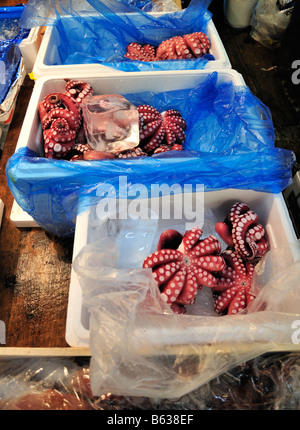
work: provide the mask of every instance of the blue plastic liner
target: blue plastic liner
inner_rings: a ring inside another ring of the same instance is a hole
[[[292,167],[295,162],[294,152],[274,147],[275,135],[271,116],[268,108],[250,92],[247,86],[236,88],[230,83],[216,85],[218,74],[214,72],[195,88],[157,93],[147,92],[125,95],[131,102],[137,105],[141,103],[150,104],[161,111],[172,107],[179,110],[187,122],[186,151],[173,151],[150,157],[141,157],[126,159],[76,162],[46,159],[27,148],[21,148],[9,159],[6,168],[8,185],[18,204],[35,219],[40,226],[55,235],[62,236],[73,234],[77,214],[100,201],[102,197],[100,192],[104,185],[113,189],[117,198],[124,198],[124,192],[135,196],[136,185],[142,184],[150,194],[152,184],[180,185],[182,189],[188,183],[194,191],[198,185],[204,185],[204,191],[211,191],[231,188],[248,189],[264,192],[279,193],[292,182]],[[126,180],[126,189],[119,187],[120,179]]]
[[[25,38],[29,35],[30,29],[21,28],[19,24],[19,20],[24,10],[24,4],[13,7],[0,7],[0,104],[4,101],[16,76],[17,70],[18,70],[21,58],[21,53],[17,45]]]
[[[13,44],[3,47],[0,42],[0,104],[2,104],[6,97],[12,85],[16,78],[17,71],[19,67],[21,59],[21,53],[19,48],[17,45]]]
[[[25,38],[29,36],[30,29],[21,27],[19,22],[25,7],[22,3],[20,5],[12,7],[0,7],[0,42],[2,49],[5,47],[9,47],[13,44],[18,44]]]
[[[128,45],[133,42],[143,44],[147,43],[157,46],[163,41],[174,36],[192,33],[196,31],[207,32],[207,25],[212,15],[207,9],[211,0],[192,0],[190,4],[186,9],[171,13],[165,13],[156,17],[124,0],[87,0],[88,7],[83,10],[74,10],[72,2],[55,0],[45,9],[46,5],[39,5],[36,0],[32,0],[27,4],[21,19],[22,25],[29,27],[39,25],[52,25],[56,28],[52,32],[51,44],[57,47],[60,63],[62,65],[99,63],[105,66],[124,71],[180,70],[186,70],[203,69],[208,61],[214,61],[213,55],[207,54],[197,59],[158,61],[150,62],[134,61],[124,57]],[[49,66],[58,64],[56,59],[52,58],[53,50],[50,49],[46,54],[44,61]]]

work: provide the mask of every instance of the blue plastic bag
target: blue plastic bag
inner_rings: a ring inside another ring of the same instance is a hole
[[[29,29],[20,28],[19,24],[19,20],[24,10],[24,5],[20,4],[19,6],[11,7],[0,7],[0,105],[4,101],[10,89],[10,88],[16,77],[17,70],[18,70],[21,58],[21,53],[17,45],[25,38],[27,37],[30,31]]]
[[[88,5],[85,9],[75,10],[71,2],[60,0],[51,3],[50,16],[48,7],[46,11],[43,4],[41,12],[36,4],[36,0],[31,0],[25,9],[21,21],[24,26],[53,25],[51,44],[56,46],[59,59],[61,65],[101,63],[101,65],[124,71],[180,70],[186,70],[203,69],[208,61],[213,61],[214,57],[210,54],[206,54],[199,58],[186,60],[176,60],[145,62],[132,60],[124,57],[128,45],[133,42],[144,44],[148,43],[157,46],[163,41],[174,36],[192,33],[198,31],[206,33],[207,25],[211,18],[211,13],[206,10],[212,0],[192,0],[188,8],[171,13],[164,13],[160,16],[152,15],[125,1],[115,0],[86,0]],[[58,64],[57,59],[53,57],[53,50],[49,50],[45,56],[44,63],[49,66]]]
[[[5,47],[9,47],[13,44],[18,44],[25,38],[29,36],[30,29],[26,28],[21,28],[19,21],[23,12],[25,7],[22,3],[17,6],[11,7],[0,7],[0,42],[2,49]]]
[[[21,53],[19,48],[16,44],[11,44],[2,46],[0,42],[0,106],[6,98],[6,97],[14,81],[15,81],[17,72],[20,64],[21,58]]]
[[[185,151],[173,151],[150,157],[95,161],[81,161],[77,162],[47,159],[26,148],[19,149],[8,161],[6,168],[8,185],[18,204],[35,219],[40,226],[55,235],[62,236],[73,234],[77,215],[103,198],[101,192],[103,185],[114,190],[118,199],[136,192],[140,183],[150,192],[152,184],[178,185],[182,188],[188,183],[194,191],[198,185],[203,185],[205,191],[209,191],[234,188],[276,193],[280,192],[292,182],[292,167],[295,161],[294,152],[274,147],[275,135],[271,116],[268,108],[254,96],[246,85],[236,89],[232,83],[217,84],[218,72],[212,72],[198,87],[158,93],[146,92],[134,94],[123,94],[128,100],[137,105],[141,103],[150,104],[161,111],[171,107],[179,110],[187,122],[187,129]],[[121,193],[120,178],[123,179]]]

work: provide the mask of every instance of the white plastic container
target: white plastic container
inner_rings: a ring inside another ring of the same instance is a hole
[[[207,234],[214,234],[214,224],[211,220],[224,220],[232,205],[237,201],[245,202],[258,214],[260,222],[264,227],[269,241],[271,250],[276,248],[283,247],[287,249],[284,259],[287,266],[299,257],[300,250],[295,251],[291,244],[297,239],[281,194],[262,193],[249,190],[228,189],[220,191],[206,192],[201,195],[193,194],[193,204],[196,208],[196,198],[203,199],[205,212],[203,230],[208,229]],[[75,347],[87,347],[89,343],[89,313],[82,303],[82,289],[76,272],[72,269],[69,297],[66,330],[66,340],[69,345]],[[105,219],[101,224],[98,207],[94,206],[77,217],[73,254],[73,261],[83,247],[106,236]],[[179,220],[174,219],[166,220],[159,218],[154,243],[154,250],[160,233],[169,228],[174,228],[182,233],[186,230],[187,216]],[[181,334],[173,332],[173,340],[168,332],[157,334],[154,329],[153,336],[148,333],[147,338],[152,337],[154,346],[158,340],[161,347],[172,343]],[[209,343],[207,328],[185,333],[184,338],[187,344],[192,343],[192,338],[197,339],[197,343]],[[263,339],[263,335],[257,330],[253,335],[253,341],[267,342],[267,339]],[[227,333],[225,324],[224,331],[224,341],[232,341],[232,333]],[[160,208],[170,204],[168,198],[160,197]],[[171,199],[171,214],[178,203],[173,195]],[[128,259],[129,248],[124,246],[123,250],[124,258]],[[118,227],[114,227],[116,221],[111,221],[111,230],[118,231]],[[213,325],[209,334],[214,338],[214,330]],[[138,250],[136,255],[140,255],[141,244],[139,244]],[[140,261],[136,269],[141,268]],[[262,336],[256,340],[255,336]],[[149,208],[152,203],[149,199]],[[133,257],[135,262],[139,259]],[[214,328],[220,332],[220,328]]]
[[[94,94],[108,94],[113,93],[117,94],[136,93],[149,89],[151,91],[158,92],[171,90],[187,88],[190,88],[205,80],[212,71],[206,70],[200,70],[198,71],[187,71],[181,75],[179,81],[177,71],[171,71],[167,73],[161,72],[131,72],[114,75],[98,74],[93,72],[75,71],[53,77],[52,75],[41,77],[36,81],[24,120],[17,144],[16,149],[26,146],[42,155],[42,133],[38,113],[38,103],[48,94],[54,91],[64,91],[65,85],[65,78],[79,78],[91,83],[94,89]],[[18,227],[37,227],[36,222],[14,201],[10,217],[11,221]],[[241,75],[237,72],[231,69],[218,70],[218,83],[231,82],[237,87],[245,84]],[[87,66],[77,66],[81,69],[87,69]]]
[[[59,53],[59,46],[60,44],[58,32],[55,27],[49,25],[46,29],[33,69],[33,74],[35,78],[47,75],[55,76],[58,74],[63,74],[67,75],[71,72],[80,72],[88,67],[89,72],[100,73],[108,73],[112,74],[124,72],[99,64],[77,65],[62,65]],[[212,20],[210,20],[207,29],[207,35],[211,43],[210,53],[214,56],[215,60],[213,61],[208,61],[205,66],[205,69],[212,69],[231,68],[231,64],[223,44]],[[177,73],[183,74],[186,71],[178,70]],[[169,71],[162,71],[162,73],[169,73]]]
[[[20,42],[19,46],[24,62],[27,73],[32,72],[33,68],[39,49],[42,39],[43,31],[43,27],[35,27],[30,30],[28,37],[24,39]]]
[[[228,22],[234,29],[239,30],[249,27],[251,22],[252,13],[258,0],[224,0],[224,11],[226,18]]]
[[[0,149],[2,150],[5,144],[6,139],[14,113],[15,109],[16,103],[20,89],[24,81],[26,72],[25,65],[22,57],[17,70],[15,79],[11,85],[5,98],[0,107],[0,127],[1,131],[0,136]]]

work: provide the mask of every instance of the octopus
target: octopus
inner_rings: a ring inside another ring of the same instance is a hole
[[[146,61],[156,61],[156,48],[152,45],[148,44],[142,45],[138,43],[135,42],[131,43],[127,46],[127,51],[125,55],[125,57],[131,59],[131,60]]]
[[[157,152],[158,148],[162,147],[161,153],[165,150],[180,150],[184,149],[182,145],[185,139],[186,122],[178,110],[172,108],[161,113],[155,108],[149,105],[141,105],[136,109],[138,109],[140,121],[140,143],[139,145],[146,153],[151,154],[156,151]]]
[[[194,33],[181,36],[176,36],[166,40],[161,43],[158,47],[156,51],[156,55],[159,60],[172,60],[185,59],[198,58],[206,54],[209,50],[209,40],[205,34],[201,32],[194,32]]]
[[[245,260],[256,264],[265,254],[268,250],[269,246],[268,242],[266,238],[265,231],[262,225],[258,223],[259,219],[258,215],[246,204],[242,202],[237,202],[232,207],[228,215],[223,222],[218,222],[215,226],[215,230],[224,241],[230,249],[232,249]]]
[[[149,155],[145,152],[138,146],[138,147],[119,152],[117,155],[117,158],[122,159],[132,158],[137,157],[146,157]]]
[[[67,80],[64,92],[56,92],[50,93],[37,105],[43,131],[45,158],[60,159],[74,161],[87,160],[120,159],[143,157],[168,151],[182,151],[185,138],[186,123],[177,109],[170,109],[160,114],[154,107],[147,105],[141,105],[137,107],[139,115],[139,130],[140,134],[139,145],[132,149],[114,152],[94,150],[87,142],[84,128],[82,112],[82,100],[93,93],[93,89],[90,84],[77,80]]]
[[[222,271],[217,274],[218,279],[212,289],[214,298],[215,299],[214,306],[215,311],[220,314],[234,315],[243,312],[256,297],[250,292],[251,288],[254,271],[254,265],[249,262],[244,260],[233,250],[227,249],[221,253],[226,265]]]
[[[163,232],[159,239],[156,251],[148,256],[143,263],[143,268],[148,268],[152,269],[153,277],[156,281],[162,297],[171,307],[175,313],[186,313],[186,305],[190,305],[194,303],[197,292],[205,286],[213,288],[218,281],[216,274],[222,271],[225,267],[225,262],[222,256],[220,256],[221,247],[220,243],[216,237],[211,235],[206,238],[201,239],[203,231],[197,227],[185,232],[184,235],[175,230],[167,230]]]
[[[93,89],[91,85],[87,83],[80,80],[68,80],[66,84],[65,91],[66,89],[66,95],[74,99],[80,105],[82,101],[85,97],[93,94]]]
[[[173,60],[188,59],[198,58],[209,52],[210,45],[208,37],[202,32],[195,32],[181,36],[177,36],[164,40],[157,48],[149,44],[142,45],[135,42],[128,44],[125,57],[132,60],[145,61],[145,62],[150,61]]]
[[[259,222],[258,216],[246,203],[240,202],[236,202],[223,222],[218,222],[215,226],[215,230],[227,245],[227,249],[221,254],[226,262],[226,266],[213,289],[215,301],[215,310],[219,313],[226,313],[232,315],[244,311],[255,297],[250,291],[254,272],[255,266],[261,259],[269,249],[269,244],[263,227]]]
[[[60,92],[51,93],[45,96],[43,100],[39,103],[38,108],[40,118],[43,131],[44,143],[45,158],[62,159],[70,159],[77,137],[82,135],[82,120],[80,104],[84,97],[92,93],[93,90],[90,84],[76,80],[69,80],[66,85],[66,90],[64,93]]]

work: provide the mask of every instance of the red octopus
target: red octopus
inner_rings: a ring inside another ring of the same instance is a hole
[[[237,202],[232,207],[228,215],[223,222],[218,222],[215,227],[216,231],[229,247],[221,254],[226,262],[226,266],[221,275],[222,275],[218,282],[214,288],[215,296],[215,310],[220,313],[226,312],[232,315],[244,310],[255,297],[255,296],[249,293],[251,286],[255,266],[261,259],[269,249],[269,244],[265,236],[265,231],[262,225],[258,223],[258,215],[250,209],[248,205],[242,202]]]
[[[137,108],[140,115],[140,145],[146,153],[150,153],[151,154],[160,147],[163,146],[163,150],[167,145],[167,149],[183,150],[182,144],[185,139],[186,122],[182,117],[179,111],[175,109],[170,109],[162,113],[153,107],[148,105],[141,105]],[[179,146],[175,146],[173,145],[181,145]]]
[[[161,60],[165,60],[166,59],[170,60],[185,59],[196,58],[200,57],[205,54],[209,51],[209,41],[207,37],[204,33],[200,32],[196,32],[186,35],[180,36],[176,36],[172,38],[162,42],[158,47],[156,51],[156,57]]]
[[[66,85],[66,93],[57,92],[46,95],[43,100],[39,103],[38,108],[44,135],[44,149],[46,158],[65,159],[69,158],[75,143],[76,137],[80,134],[80,130],[82,126],[82,120],[80,106],[82,99],[86,96],[92,93],[92,89],[91,85],[82,81],[74,80],[69,80]]]
[[[221,314],[226,313],[229,315],[234,315],[243,311],[244,311],[255,298],[253,294],[250,293],[254,271],[254,265],[244,260],[233,250],[225,250],[221,255],[226,263],[225,267],[218,275],[217,273],[218,280],[214,286],[213,289],[215,301],[214,306],[215,311]]]
[[[162,296],[176,313],[184,313],[186,310],[185,305],[190,305],[194,303],[196,294],[203,286],[214,287],[217,281],[216,274],[224,269],[225,265],[224,259],[219,254],[221,250],[220,242],[212,234],[205,239],[201,239],[202,229],[195,227],[185,232],[183,236],[175,230],[167,230],[163,232],[158,243],[156,251],[148,256],[144,261],[143,268],[150,268],[161,292]]]
[[[174,109],[170,109],[160,114],[154,107],[147,105],[142,105],[137,108],[139,113],[140,127],[140,143],[138,147],[129,150],[112,153],[101,151],[95,151],[87,144],[83,126],[81,111],[81,103],[84,98],[92,94],[93,90],[90,84],[77,80],[67,80],[65,93],[57,92],[48,94],[39,104],[38,108],[43,130],[44,142],[44,150],[46,158],[63,159],[74,161],[83,160],[122,159],[135,157],[146,156],[172,150],[183,150],[183,143],[185,139],[186,122],[178,111]]]
[[[149,44],[141,45],[135,42],[131,43],[127,46],[127,51],[125,55],[125,57],[132,59],[130,60],[147,61],[156,61],[156,50],[154,46]]]
[[[208,37],[203,32],[196,32],[181,36],[175,36],[169,39],[165,40],[156,48],[152,45],[148,44],[142,45],[135,42],[132,43],[127,46],[127,50],[125,57],[132,60],[145,61],[177,60],[180,59],[189,59],[201,57],[209,51],[210,45]]]
[[[251,210],[247,204],[241,202],[237,202],[232,207],[224,222],[220,222],[216,224],[215,229],[218,234],[225,242],[229,248],[233,249],[244,259],[251,262],[255,262],[261,259],[267,251],[269,246],[268,242],[265,236],[265,231],[262,225],[258,223],[259,219],[257,214]]]
[[[123,151],[122,151],[117,154],[117,158],[122,159],[124,159],[136,157],[142,157],[147,156],[149,155],[140,148],[141,147],[135,147],[137,148],[130,149]]]

